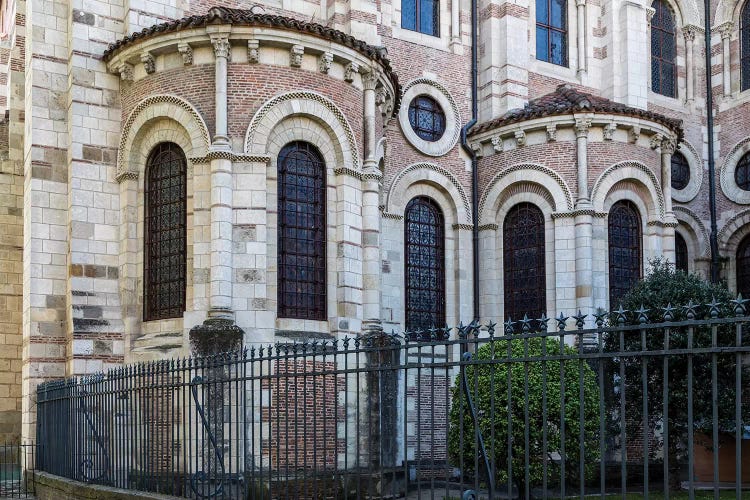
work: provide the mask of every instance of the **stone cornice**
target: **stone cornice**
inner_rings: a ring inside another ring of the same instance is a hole
[[[204,164],[209,162],[214,159],[225,159],[234,162],[255,162],[268,163],[270,160],[270,156],[266,155],[257,155],[237,154],[230,151],[209,151],[206,156],[189,158],[189,161],[194,164]]]
[[[583,216],[589,216],[599,218],[603,218],[607,216],[607,212],[599,212],[593,209],[581,209],[579,210],[575,210],[568,212],[556,212],[551,214],[551,219],[572,218]]]

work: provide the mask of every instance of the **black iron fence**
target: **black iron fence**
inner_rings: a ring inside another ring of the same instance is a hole
[[[750,338],[742,299],[731,305],[667,306],[653,323],[654,311],[619,311],[587,318],[581,315],[439,329],[402,335],[386,334],[251,347],[244,351],[203,358],[170,360],[129,366],[93,376],[46,383],[38,387],[38,469],[80,481],[196,498],[268,499],[377,498],[556,498],[617,495],[623,498],[740,498],[750,484]]]
[[[0,499],[9,498],[24,498],[33,497],[34,489],[34,478],[31,472],[34,470],[35,456],[35,446],[31,444],[5,443],[0,445]]]

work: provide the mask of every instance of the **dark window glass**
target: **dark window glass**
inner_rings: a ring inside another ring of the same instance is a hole
[[[404,0],[402,3],[402,18],[401,22],[402,28],[423,33],[428,35],[439,36],[439,0]]]
[[[406,327],[408,331],[425,330],[435,327],[445,327],[445,265],[444,219],[442,212],[438,206],[432,199],[425,197],[416,197],[407,204],[405,216],[405,241]]]
[[[673,189],[680,190],[684,189],[688,184],[690,180],[690,167],[685,156],[678,152],[676,152],[672,155],[671,164],[671,185]]]
[[[308,143],[297,141],[287,145],[279,152],[278,160],[278,317],[320,320],[326,320],[326,199],[325,166],[322,156],[314,146]]]
[[[439,104],[432,98],[424,94],[413,99],[409,106],[409,120],[412,127],[416,134],[424,140],[434,142],[440,139],[444,135],[446,125],[444,113]]]
[[[185,309],[186,265],[186,159],[180,147],[173,143],[160,143],[151,152],[147,160],[145,180],[144,317],[144,321],[181,317]]]
[[[614,309],[618,307],[620,300],[641,277],[642,239],[641,225],[639,211],[631,201],[624,200],[614,204],[609,213],[608,230],[610,307]]]
[[[743,7],[740,20],[741,28],[740,38],[741,44],[741,89],[744,90],[750,89],[750,1],[747,1]]]
[[[520,203],[511,209],[505,219],[503,227],[504,306],[505,316],[519,321],[525,315],[532,319],[538,319],[546,310],[545,236],[544,217],[539,208],[529,203]]]
[[[670,8],[665,0],[656,0],[652,6],[655,10],[651,26],[651,59],[652,91],[670,97],[676,97],[676,68],[675,64],[676,54],[676,36],[674,16]]]
[[[567,0],[536,0],[536,58],[540,60],[563,66],[568,66],[567,27]]]
[[[687,244],[684,238],[677,232],[675,235],[675,266],[677,270],[681,270],[688,273],[688,253]]]
[[[745,298],[750,297],[750,236],[746,236],[740,243],[737,251],[736,262],[737,291],[742,294]]]
[[[735,167],[735,180],[737,184],[741,189],[746,191],[750,191],[750,153],[745,153]]]

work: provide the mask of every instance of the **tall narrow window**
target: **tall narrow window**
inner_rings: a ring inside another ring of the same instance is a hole
[[[520,320],[525,315],[533,319],[539,318],[546,310],[545,238],[544,217],[539,208],[529,203],[521,203],[511,208],[503,224],[504,307],[505,317]]]
[[[614,204],[609,213],[608,229],[610,308],[617,308],[620,300],[641,277],[642,237],[640,215],[636,206],[630,201],[624,200]]]
[[[568,66],[568,52],[567,0],[536,0],[536,59],[563,66]]]
[[[159,143],[148,156],[145,175],[144,317],[144,321],[181,317],[185,309],[186,265],[186,159],[180,147],[173,143]]]
[[[746,1],[742,9],[740,22],[741,26],[740,40],[741,46],[740,54],[741,60],[741,89],[744,90],[750,89],[750,1]]]
[[[750,297],[750,236],[746,236],[740,243],[737,251],[736,260],[736,269],[737,291],[742,294],[744,298]]]
[[[321,155],[315,146],[305,142],[296,141],[285,146],[280,152],[278,159],[278,317],[318,320],[327,319],[326,302],[326,200],[325,165]]]
[[[672,156],[671,161],[671,186],[673,189],[680,190],[684,189],[688,186],[690,179],[690,166],[684,155],[676,151]]]
[[[677,72],[675,63],[676,55],[676,33],[674,15],[666,0],[656,0],[652,6],[655,10],[651,25],[651,64],[652,90],[656,93],[670,97],[676,97],[676,86]]]
[[[405,240],[406,330],[413,331],[445,326],[445,253],[444,220],[442,212],[434,200],[426,197],[416,197],[407,204],[405,216]]]
[[[675,266],[677,270],[681,270],[687,273],[689,269],[688,262],[688,253],[687,244],[685,240],[679,233],[675,233]]]
[[[440,5],[439,0],[402,0],[402,28],[434,36],[439,36],[439,11]]]

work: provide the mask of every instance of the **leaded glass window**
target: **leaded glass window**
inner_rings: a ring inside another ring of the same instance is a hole
[[[746,298],[750,297],[750,236],[746,236],[740,243],[737,251],[736,260],[736,269],[737,291],[743,295]]]
[[[445,114],[436,100],[424,94],[413,99],[409,106],[409,121],[412,128],[417,135],[424,140],[432,142],[437,141],[444,135],[446,124]]]
[[[525,314],[530,318],[537,319],[546,311],[545,235],[544,218],[542,211],[536,206],[530,203],[522,203],[512,207],[505,219],[503,226],[504,307],[505,317],[515,320],[522,319]]]
[[[439,11],[440,5],[439,0],[403,0],[402,5],[402,21],[401,19],[402,28],[434,36],[439,36]]]
[[[690,180],[690,167],[688,162],[684,155],[676,151],[672,156],[671,161],[671,185],[673,189],[681,190],[686,188]]]
[[[642,259],[642,236],[640,216],[638,209],[631,201],[623,200],[614,204],[609,212],[608,231],[610,307],[617,308],[620,300],[641,277]]]
[[[688,273],[688,253],[687,244],[684,238],[677,232],[675,235],[675,266],[677,270],[681,270]]]
[[[674,15],[671,9],[665,0],[656,0],[651,6],[656,10],[651,23],[651,64],[652,90],[656,93],[670,97],[676,97],[676,89],[677,73],[675,61],[676,57],[676,33]]]
[[[536,59],[563,66],[568,66],[568,59],[567,0],[536,0]]]
[[[750,152],[744,154],[739,161],[736,166],[735,171],[735,181],[739,188],[746,191],[750,191]]]
[[[741,90],[745,90],[750,89],[750,1],[746,1],[742,9],[740,22],[741,28],[740,38],[741,48],[740,52],[741,62]]]
[[[165,142],[157,145],[148,156],[145,172],[144,305],[144,321],[181,317],[185,309],[186,270],[186,158],[180,147],[173,143]]]
[[[317,320],[327,320],[326,299],[326,199],[325,166],[323,158],[315,146],[306,142],[296,141],[284,146],[278,156],[278,317]]]
[[[416,197],[407,204],[405,216],[405,251],[406,327],[407,331],[426,330],[435,327],[439,328],[445,326],[445,251],[444,218],[441,210],[434,200],[427,197]]]

